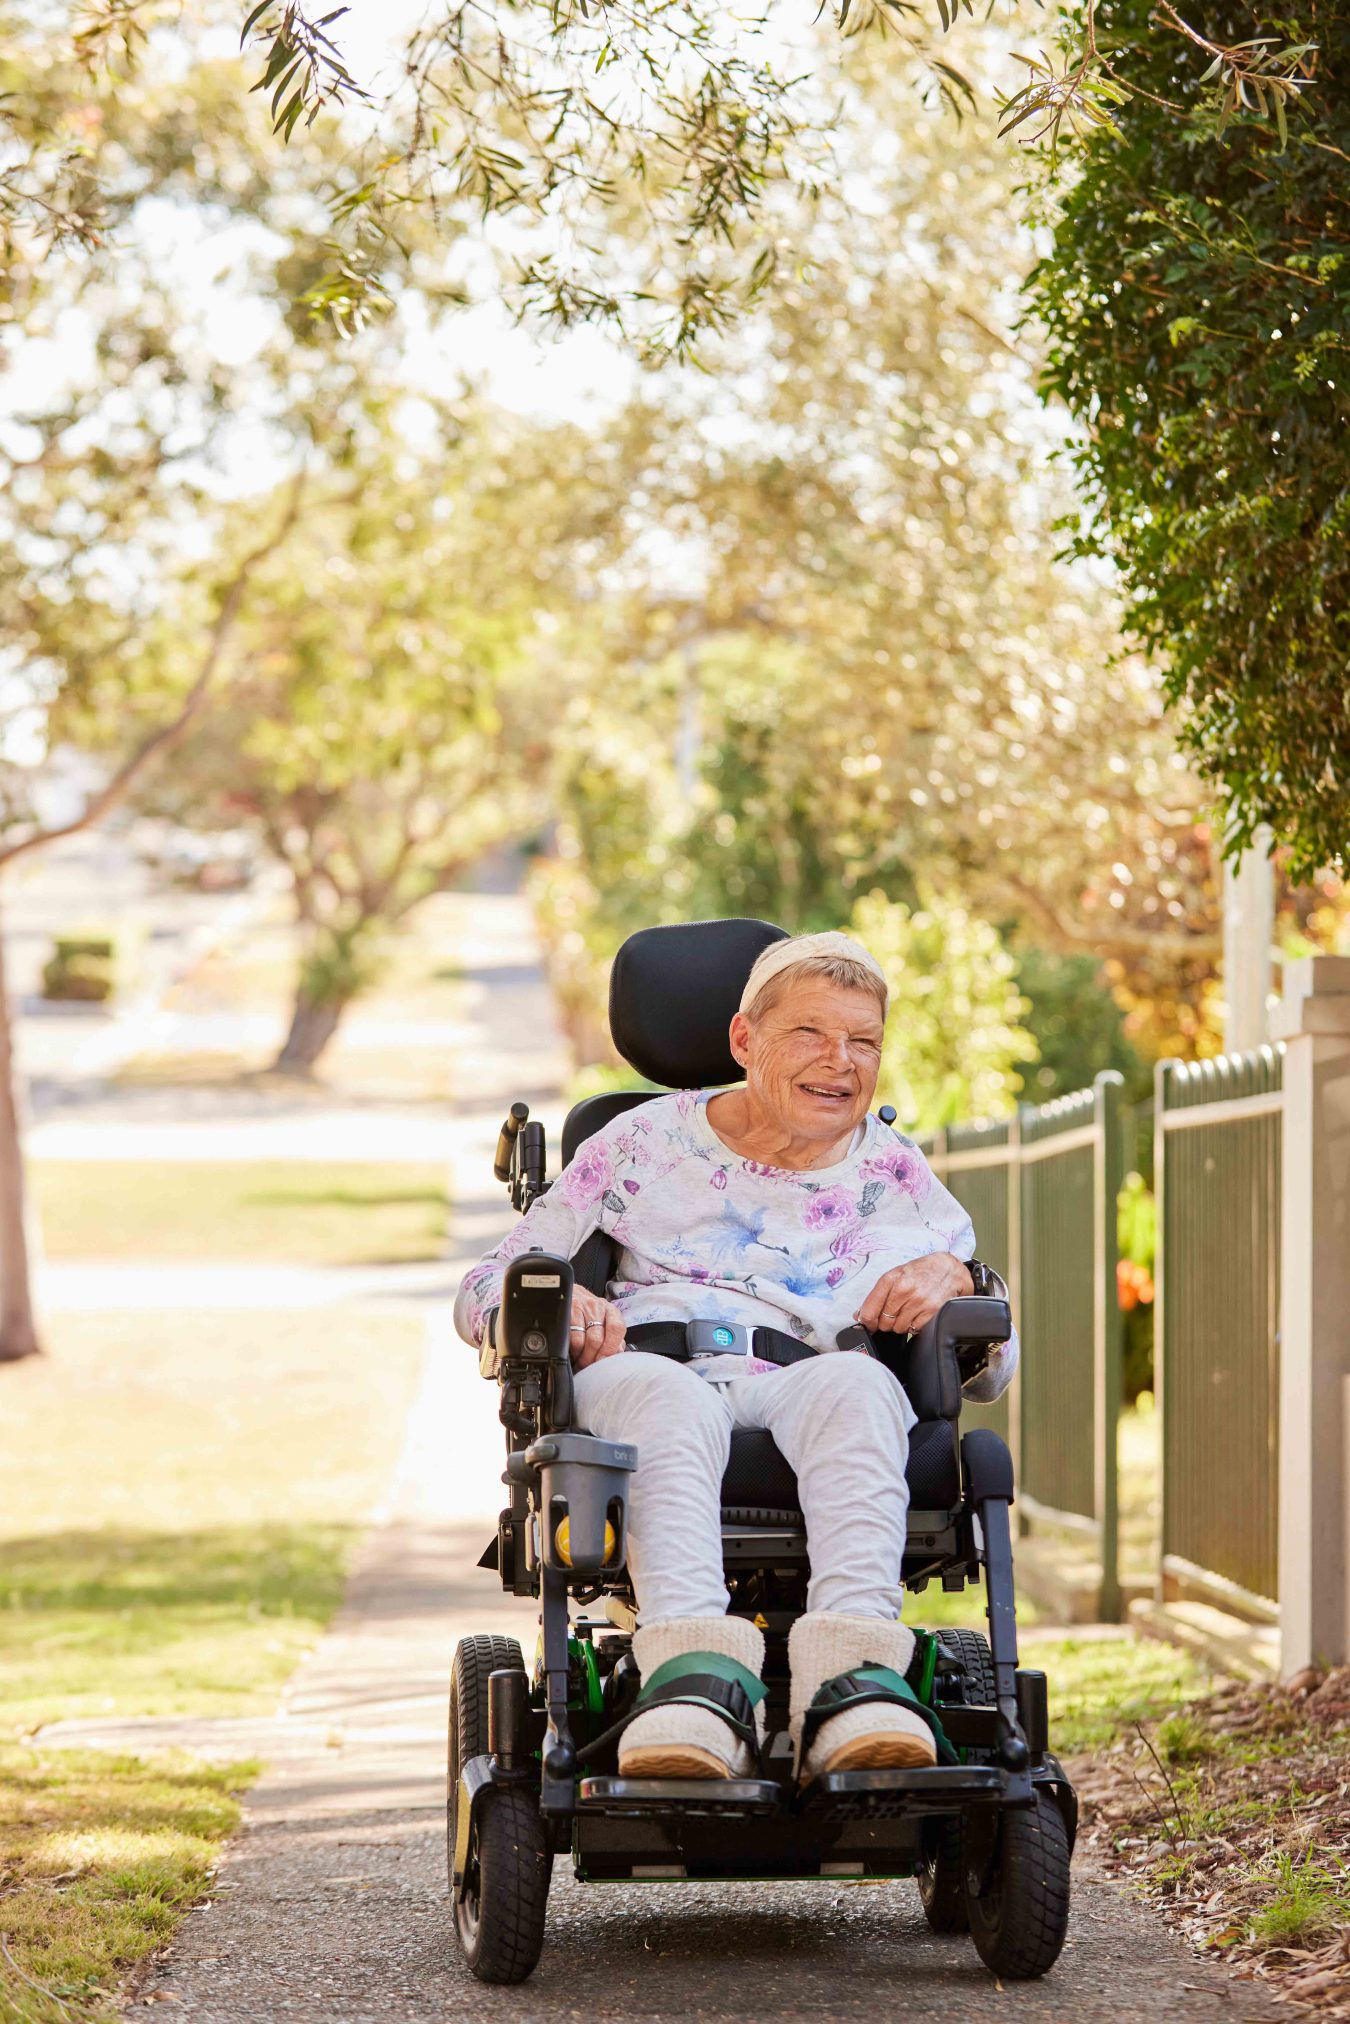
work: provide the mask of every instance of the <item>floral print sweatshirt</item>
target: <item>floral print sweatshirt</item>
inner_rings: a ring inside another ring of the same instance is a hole
[[[973,1257],[976,1239],[968,1214],[936,1178],[917,1146],[869,1114],[850,1154],[834,1165],[800,1171],[743,1159],[722,1142],[707,1118],[710,1091],[683,1091],[653,1099],[623,1114],[586,1141],[562,1174],[504,1239],[466,1274],[456,1302],[455,1324],[466,1341],[480,1343],[488,1311],[499,1303],[503,1266],[529,1248],[571,1258],[591,1232],[603,1229],[618,1245],[618,1266],[608,1294],[629,1323],[698,1319],[776,1327],[821,1352],[836,1350],[836,1340],[884,1272],[936,1251]],[[990,1401],[1007,1388],[1019,1351],[1014,1336],[965,1387],[971,1399]],[[737,1357],[738,1373],[778,1366]],[[729,1365],[733,1359],[709,1357],[698,1364]]]

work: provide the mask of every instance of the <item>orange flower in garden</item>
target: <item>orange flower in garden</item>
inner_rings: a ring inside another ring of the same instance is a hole
[[[1129,1313],[1137,1306],[1151,1304],[1155,1296],[1154,1280],[1147,1267],[1122,1258],[1117,1265],[1117,1280],[1118,1302],[1121,1311]]]

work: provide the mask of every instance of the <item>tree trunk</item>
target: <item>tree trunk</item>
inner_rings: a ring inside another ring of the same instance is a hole
[[[14,1072],[11,1017],[5,966],[3,932],[0,928],[0,1362],[15,1361],[40,1352],[33,1306],[26,1222],[25,1180]]]
[[[296,990],[290,1026],[284,1043],[273,1065],[276,1072],[307,1075],[312,1072],[335,1033],[348,1003],[347,999],[315,998],[308,994],[302,984]]]

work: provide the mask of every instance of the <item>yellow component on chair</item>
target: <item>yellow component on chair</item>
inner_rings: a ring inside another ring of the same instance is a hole
[[[572,1566],[572,1559],[570,1549],[570,1518],[565,1516],[558,1524],[554,1536],[556,1554],[565,1566]],[[604,1546],[604,1559],[607,1564],[613,1560],[616,1554],[618,1541],[613,1524],[607,1520],[605,1525]]]

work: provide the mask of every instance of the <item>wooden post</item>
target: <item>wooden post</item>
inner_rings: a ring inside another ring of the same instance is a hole
[[[1100,1539],[1101,1571],[1100,1617],[1104,1622],[1118,1621],[1120,1613],[1118,1533],[1118,1432],[1122,1382],[1122,1323],[1117,1294],[1117,1199],[1122,1174],[1121,1093],[1124,1078],[1116,1071],[1104,1071],[1094,1079],[1094,1192],[1095,1214],[1093,1296],[1094,1380],[1094,1511]]]
[[[1008,1188],[1008,1280],[1013,1321],[1020,1334],[1022,1324],[1021,1301],[1022,1288],[1021,1137],[1024,1106],[1019,1103],[1009,1123],[1007,1180]],[[1008,1440],[1014,1471],[1014,1483],[1019,1482],[1022,1456],[1021,1421],[1022,1382],[1019,1365],[1009,1387],[1007,1416]],[[1014,1530],[1020,1533],[1023,1528],[1020,1519],[1015,1517]]]
[[[1279,1589],[1282,1674],[1288,1678],[1308,1664],[1344,1664],[1350,1657],[1350,1499],[1346,1482],[1347,1446],[1343,1402],[1350,1394],[1350,1044],[1350,957],[1318,956],[1296,960],[1285,968],[1285,996],[1271,1024],[1285,1044],[1282,1171],[1279,1505]]]

